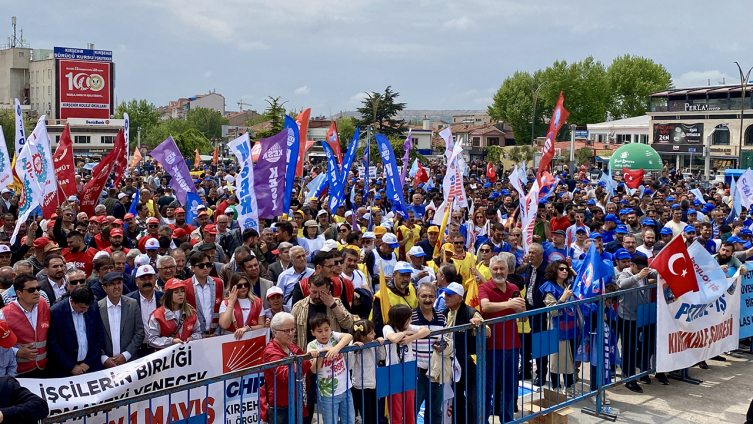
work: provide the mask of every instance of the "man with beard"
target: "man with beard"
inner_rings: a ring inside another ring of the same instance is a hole
[[[688,247],[693,243],[695,242],[696,238],[696,230],[694,226],[690,225],[686,225],[683,231],[683,236],[685,237],[685,241],[686,247]]]
[[[110,231],[109,241],[110,239],[110,246],[103,250],[110,254],[117,251],[124,252],[122,253],[126,254],[131,250],[123,246],[124,235],[123,230],[119,228],[115,228]]]
[[[39,276],[38,278],[40,289],[45,291],[50,302],[54,304],[57,299],[65,295],[67,292],[65,281],[65,275],[66,269],[65,260],[61,255],[55,254],[47,256],[44,260],[44,265],[45,275]]]
[[[709,253],[713,255],[717,253],[717,246],[715,242],[711,238],[713,228],[711,224],[707,222],[701,223],[700,234],[697,238],[697,241],[703,245]]]
[[[719,249],[719,253],[713,256],[713,257],[721,267],[724,272],[728,275],[734,274],[734,269],[740,269],[742,274],[747,273],[747,270],[744,264],[734,255],[735,245],[731,242],[727,241],[722,243]],[[733,271],[729,272],[731,268]]]
[[[142,325],[148,325],[151,314],[158,308],[161,303],[161,299],[163,292],[155,289],[156,277],[155,273],[152,267],[148,265],[143,265],[136,270],[136,283],[138,290],[128,294],[126,296],[136,300],[139,307]],[[142,357],[153,352],[153,349],[148,347],[146,343],[142,343],[137,356]]]
[[[263,307],[268,309],[269,305],[267,298],[267,293],[270,288],[274,286],[274,283],[269,280],[260,277],[261,269],[260,264],[257,257],[251,252],[239,263],[239,267],[248,277],[248,283],[250,284],[249,293],[253,293],[257,297],[263,300]]]
[[[146,229],[142,233],[139,239],[138,244],[138,248],[141,252],[145,252],[146,244],[148,240],[153,238],[156,239],[159,237],[159,219],[151,217],[146,220]]]
[[[335,252],[325,250],[321,250],[314,257],[313,262],[315,269],[314,274],[321,275],[331,280],[330,290],[333,296],[340,299],[346,309],[350,311],[350,305],[352,300],[353,292],[352,281],[344,279],[340,276],[343,260],[340,255]],[[300,300],[309,295],[309,278],[303,278],[294,287],[291,296],[291,301],[293,305]]]
[[[635,249],[639,252],[645,254],[649,258],[653,258],[653,247],[655,243],[655,234],[654,230],[650,229],[645,229],[643,233],[643,244]]]
[[[190,234],[195,230],[193,226],[185,222],[186,212],[183,208],[176,208],[174,213],[175,219],[175,223],[169,226],[174,230],[178,228],[183,228],[186,232]]]
[[[381,287],[374,295],[373,306],[371,318],[375,325],[375,331],[378,337],[383,337],[383,329],[388,319],[382,315],[381,306],[381,302],[382,296],[389,296],[389,304],[393,306],[399,304],[403,304],[409,306],[412,310],[418,306],[418,301],[415,289],[411,283],[412,267],[406,262],[396,262],[392,275],[392,278],[386,282],[386,287]]]

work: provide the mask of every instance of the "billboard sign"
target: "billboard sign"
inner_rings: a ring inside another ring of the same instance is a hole
[[[109,119],[111,114],[113,89],[112,84],[112,64],[108,62],[85,61],[58,59],[58,115],[59,119],[78,118]]]
[[[654,124],[654,143],[691,144],[702,144],[703,124],[687,124],[671,123],[669,124]]]
[[[112,62],[112,51],[73,48],[61,47],[54,47],[54,58],[57,59],[83,60],[88,61]]]

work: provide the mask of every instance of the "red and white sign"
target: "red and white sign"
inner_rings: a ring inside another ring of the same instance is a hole
[[[112,96],[111,63],[101,62],[66,60],[58,60],[58,90],[59,94],[58,115],[59,119],[76,118],[93,118],[108,119],[111,113],[112,105]]]

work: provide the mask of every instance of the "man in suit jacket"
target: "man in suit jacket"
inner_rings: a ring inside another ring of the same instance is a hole
[[[270,265],[268,271],[269,280],[276,284],[278,280],[279,275],[285,270],[291,266],[290,258],[289,254],[292,247],[292,244],[285,242],[278,244],[277,252],[279,259]]]
[[[547,265],[544,259],[544,253],[542,245],[534,242],[529,249],[529,258],[528,263],[521,266],[525,275],[525,292],[526,310],[533,310],[545,307],[543,300],[544,297],[539,288],[546,282],[545,270]],[[531,334],[547,330],[547,320],[540,314],[531,317],[532,332],[522,334],[525,358],[523,367],[525,379],[532,378],[531,374],[533,369],[531,360],[533,343]],[[538,374],[533,382],[536,385],[542,385],[546,383],[547,372],[538,371]],[[538,370],[547,370],[548,357],[544,356],[536,360]]]
[[[136,269],[135,282],[138,290],[123,296],[135,300],[142,323],[142,329],[148,328],[149,319],[152,313],[161,306],[161,299],[164,293],[156,289],[156,274],[151,265],[142,265]],[[138,352],[138,356],[141,357],[155,350],[149,347],[144,338]]]
[[[0,422],[23,424],[35,424],[39,421],[47,417],[49,413],[49,408],[46,401],[20,384],[15,378],[8,376],[0,377]]]
[[[59,302],[50,309],[50,327],[48,335],[48,346],[51,364],[49,368],[54,377],[63,377],[97,371],[102,368],[100,360],[104,335],[104,330],[98,308],[91,308],[94,301],[94,296],[88,287],[82,286],[76,288],[71,294],[68,302]]]
[[[106,274],[103,283],[103,288],[107,295],[105,299],[100,300],[98,304],[105,334],[101,357],[101,362],[105,368],[111,368],[123,364],[132,359],[137,358],[139,349],[144,339],[144,329],[140,314],[140,309],[136,300],[122,296],[123,292],[123,275],[117,271]]]

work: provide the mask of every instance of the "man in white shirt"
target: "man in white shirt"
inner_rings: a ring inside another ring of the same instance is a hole
[[[344,263],[343,270],[340,276],[352,280],[354,288],[363,288],[371,290],[369,282],[366,276],[359,270],[357,268],[359,258],[359,254],[353,249],[342,249],[342,256]]]
[[[683,232],[684,229],[687,224],[682,221],[682,208],[677,204],[672,205],[672,210],[671,215],[672,219],[664,225],[671,229],[673,233],[673,237],[675,237]]]
[[[137,357],[138,351],[144,339],[144,330],[137,300],[122,296],[123,290],[123,275],[118,272],[112,272],[105,275],[102,286],[107,295],[105,299],[100,300],[98,304],[104,328],[105,337],[102,348],[101,361],[105,368],[111,368],[125,363]]]
[[[285,303],[289,306],[292,306],[291,297],[293,290],[298,282],[309,277],[314,273],[313,269],[307,268],[306,254],[305,249],[299,246],[295,246],[290,249],[290,256],[293,266],[282,272],[278,278],[277,287],[279,287],[283,290]]]
[[[412,268],[411,283],[417,288],[422,282],[432,282],[437,279],[433,270],[429,267],[425,265],[425,260],[426,254],[420,246],[413,246],[408,253],[409,260]]]
[[[655,243],[656,238],[655,237],[655,232],[650,229],[646,229],[643,233],[643,244],[635,249],[645,255],[649,258],[653,258],[653,247]]]
[[[149,265],[142,265],[137,268],[135,281],[138,290],[130,293],[125,296],[136,300],[140,311],[140,315],[142,323],[142,329],[147,328],[151,314],[159,307],[163,292],[156,289],[156,274],[153,268]],[[138,357],[143,356],[153,350],[146,345],[146,341],[144,339],[138,353]]]

